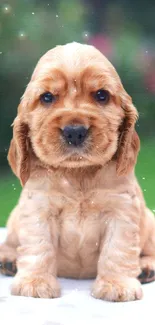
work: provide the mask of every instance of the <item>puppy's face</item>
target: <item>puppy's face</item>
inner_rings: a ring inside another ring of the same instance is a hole
[[[120,81],[114,69],[106,59],[94,48],[75,44],[58,47],[46,54],[41,60],[36,68],[31,81],[23,97],[23,105],[27,114],[29,129],[29,134],[33,149],[37,157],[45,163],[51,165],[70,167],[74,167],[86,165],[103,164],[112,158],[117,149],[117,145],[120,125],[124,117],[124,114],[119,97],[121,89]]]
[[[118,145],[120,141],[121,130],[124,122],[127,124],[125,133],[129,127],[127,121],[127,112],[130,117],[130,124],[135,123],[137,113],[131,102],[131,100],[124,90],[119,77],[114,68],[106,58],[97,50],[91,46],[74,43],[63,46],[59,46],[48,52],[42,57],[38,63],[23,97],[19,107],[18,116],[20,122],[27,126],[27,134],[31,146],[37,158],[45,164],[56,167],[62,167],[73,168],[91,165],[103,165],[112,159],[118,150]]]

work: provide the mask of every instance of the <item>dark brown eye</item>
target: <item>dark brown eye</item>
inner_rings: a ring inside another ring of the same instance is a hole
[[[94,95],[94,97],[97,102],[102,102],[100,103],[104,102],[102,103],[107,103],[107,102],[109,99],[109,95],[108,91],[101,89],[97,91]]]
[[[55,98],[55,97],[52,93],[48,92],[45,93],[40,96],[40,99],[43,104],[44,103],[49,104],[53,102]]]

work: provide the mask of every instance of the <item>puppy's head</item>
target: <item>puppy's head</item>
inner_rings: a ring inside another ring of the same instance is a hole
[[[18,108],[18,114],[14,122],[13,139],[11,143],[8,158],[11,166],[16,175],[21,179],[22,185],[27,181],[30,172],[31,152],[35,155],[40,162],[47,166],[73,168],[94,165],[103,165],[112,159],[116,159],[116,167],[118,175],[128,173],[133,167],[135,163],[139,147],[139,140],[134,128],[137,117],[137,112],[129,95],[125,92],[117,72],[111,64],[98,50],[91,46],[73,43],[63,46],[59,46],[49,51],[41,58],[36,67]]]

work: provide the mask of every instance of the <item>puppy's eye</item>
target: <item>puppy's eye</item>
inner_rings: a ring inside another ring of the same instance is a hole
[[[97,91],[94,95],[95,100],[99,102],[107,103],[109,99],[109,95],[108,91],[101,89]]]
[[[48,92],[45,93],[40,96],[40,99],[43,104],[44,103],[49,104],[53,102],[55,98],[55,97],[52,93]]]

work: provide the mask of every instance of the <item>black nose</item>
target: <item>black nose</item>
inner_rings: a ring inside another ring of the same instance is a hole
[[[69,126],[65,126],[65,128],[63,130],[63,135],[66,141],[70,144],[77,146],[83,143],[86,137],[87,133],[88,130],[83,126],[77,126],[67,125]]]

